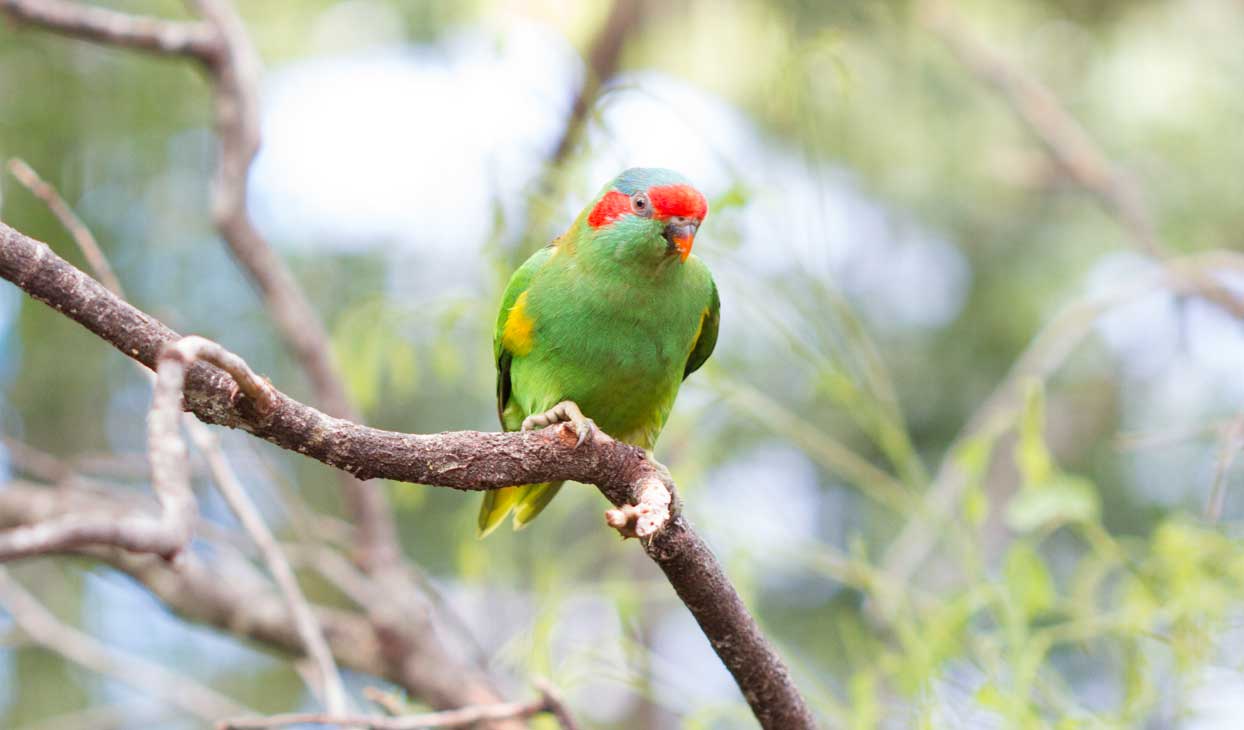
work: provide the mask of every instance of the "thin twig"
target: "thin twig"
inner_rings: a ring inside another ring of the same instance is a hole
[[[1073,303],[1048,322],[1031,341],[993,392],[976,410],[947,450],[925,499],[930,513],[945,520],[971,481],[959,458],[962,447],[975,442],[990,443],[1012,426],[1023,403],[1024,384],[1033,379],[1043,380],[1060,367],[1089,333],[1100,317],[1118,307],[1161,288],[1180,293],[1199,293],[1208,273],[1232,264],[1244,271],[1244,261],[1233,262],[1220,252],[1208,253],[1170,260],[1158,274],[1107,297],[1087,299]],[[883,560],[884,571],[893,585],[903,586],[911,579],[940,538],[938,531],[930,530],[921,512],[907,522],[890,546]],[[881,606],[884,613],[893,606]]]
[[[366,698],[371,702],[377,705],[389,715],[394,717],[405,715],[408,711],[406,702],[400,697],[393,693],[382,690],[376,687],[364,687],[363,693]]]
[[[132,551],[153,553],[170,560],[190,541],[197,516],[197,506],[190,488],[186,449],[177,430],[181,411],[181,394],[186,365],[195,358],[194,346],[199,343],[192,341],[184,346],[177,343],[161,356],[149,419],[148,439],[151,463],[152,485],[162,509],[158,519],[129,511],[119,514],[68,513],[47,521],[14,529],[0,533],[0,561],[8,560],[93,544],[110,545]],[[236,373],[249,372],[249,368],[234,355],[232,361],[219,345],[203,340],[202,348]],[[260,395],[253,381],[248,390]],[[266,382],[258,381],[266,389]]]
[[[114,678],[195,716],[212,722],[219,717],[249,712],[246,708],[212,689],[154,663],[106,647],[95,639],[59,621],[0,567],[0,601],[15,621],[35,642],[77,664],[97,673]]]
[[[554,716],[560,726],[561,730],[578,730],[578,725],[558,692],[548,680],[541,678],[535,680],[534,684],[543,697],[546,711]]]
[[[371,730],[418,730],[426,728],[457,728],[468,727],[483,721],[511,719],[525,719],[551,710],[546,696],[531,701],[467,707],[439,712],[399,717],[368,715],[338,715],[315,713],[292,713],[265,717],[239,718],[217,723],[218,730],[262,730],[293,725],[329,725],[362,727]]]
[[[1211,492],[1205,508],[1206,519],[1212,524],[1220,520],[1225,504],[1228,473],[1241,447],[1241,440],[1244,436],[1244,414],[1236,417],[1222,433],[1219,451]]]
[[[145,586],[159,601],[186,620],[214,626],[229,634],[294,654],[304,653],[304,646],[287,603],[246,563],[221,550],[212,551],[215,559],[209,566],[193,550],[182,553],[175,565],[155,557],[96,546],[73,547],[71,553],[101,561]],[[415,695],[427,690],[427,676],[451,664],[450,658],[433,650],[401,662],[390,662],[389,653],[393,650],[365,617],[355,612],[315,606],[314,610],[339,663],[360,672],[389,679]],[[0,527],[44,522],[54,516],[72,512],[117,513],[135,509],[128,498],[115,492],[97,492],[76,488],[53,488],[10,481],[0,492]],[[455,675],[449,681],[464,681]]]
[[[1244,318],[1244,303],[1215,279],[1212,266],[1175,272],[1170,252],[1157,235],[1156,228],[1133,180],[1112,163],[1099,149],[1084,129],[1064,108],[1053,93],[969,33],[949,3],[942,0],[922,0],[921,21],[947,44],[958,59],[972,72],[1002,96],[1074,182],[1094,195],[1108,213],[1118,219],[1141,250],[1167,264],[1165,275],[1181,276],[1180,288],[1214,302],[1235,316]],[[949,514],[968,481],[954,460],[957,446],[1003,428],[1013,412],[1020,376],[1034,369],[1041,373],[1060,363],[1087,332],[1101,310],[1092,304],[1070,309],[1038,334],[995,392],[974,414],[951,448],[926,498],[937,513]],[[901,583],[913,575],[937,542],[921,519],[910,518],[885,556],[886,573]]]
[[[972,35],[946,0],[923,0],[921,16],[925,25],[942,39],[964,66],[1004,98],[1020,120],[1029,128],[1068,177],[1095,198],[1106,212],[1117,220],[1130,235],[1139,249],[1146,254],[1164,260],[1172,256],[1171,250],[1160,238],[1157,227],[1134,178],[1107,157],[1081,124],[1069,113],[1053,92],[1035,78]],[[1238,318],[1244,319],[1244,301],[1207,275],[1198,293]]]
[[[258,289],[280,333],[308,375],[320,403],[330,415],[358,420],[334,362],[325,329],[284,262],[272,250],[252,222],[247,205],[249,169],[260,144],[259,83],[261,64],[239,15],[229,0],[193,0],[192,4],[206,20],[193,23],[159,20],[114,12],[63,0],[0,0],[0,8],[14,19],[98,43],[185,55],[202,61],[212,81],[220,152],[214,183],[213,219],[225,243]],[[347,475],[341,475],[348,505],[358,527],[358,558],[365,562],[393,562],[401,559],[390,511],[379,490]]]
[[[205,23],[168,20],[126,13],[64,0],[0,0],[0,12],[16,21],[37,26],[62,35],[100,43],[167,55],[189,56],[201,59],[211,58],[217,51],[217,38],[211,27]]]
[[[217,487],[246,532],[250,535],[290,609],[307,654],[316,667],[325,702],[325,707],[330,714],[345,714],[348,710],[347,694],[320,625],[301,590],[296,577],[280,546],[264,521],[259,511],[225,459],[212,433],[204,427],[191,432],[196,445],[204,454]]]
[[[8,161],[8,169],[30,192],[40,199],[67,230],[83,253],[96,277],[113,292],[123,296],[120,282],[90,230],[65,201],[55,188],[46,182],[21,158],[13,158]]]
[[[161,726],[169,713],[167,709],[145,703],[132,702],[127,704],[99,705],[81,710],[53,716],[27,725],[20,726],[17,730],[123,730],[137,726],[144,727],[156,727]]]

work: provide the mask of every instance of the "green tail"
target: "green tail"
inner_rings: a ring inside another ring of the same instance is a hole
[[[479,538],[485,537],[498,527],[513,509],[514,512],[513,525],[516,530],[526,526],[541,512],[560,490],[563,482],[550,482],[504,488],[485,492],[478,519],[477,534]]]

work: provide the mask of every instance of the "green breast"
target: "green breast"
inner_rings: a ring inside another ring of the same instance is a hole
[[[562,400],[572,400],[608,434],[650,449],[665,422],[681,382],[687,358],[697,335],[711,285],[703,265],[693,258],[684,264],[675,260],[658,271],[637,271],[622,265],[585,269],[569,255],[558,254],[533,279],[526,304],[534,322],[531,351],[513,362],[511,374],[516,403],[525,414],[544,410]]]

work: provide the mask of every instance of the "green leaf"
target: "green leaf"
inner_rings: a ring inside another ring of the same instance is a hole
[[[975,696],[976,702],[984,708],[1000,713],[1005,712],[1008,703],[1006,698],[997,686],[992,683],[984,683],[977,691]]]
[[[979,483],[972,483],[963,497],[962,507],[964,519],[973,527],[980,527],[988,516],[989,506],[988,497]]]
[[[955,465],[963,472],[967,486],[965,492],[962,505],[964,519],[974,527],[979,527],[988,516],[989,504],[988,497],[983,487],[983,480],[990,462],[996,438],[994,434],[983,434],[967,440],[956,448],[951,457]]]
[[[711,201],[710,209],[718,214],[730,208],[740,208],[746,206],[752,197],[751,191],[740,182],[736,180],[726,191]]]
[[[875,671],[864,669],[853,674],[849,681],[849,694],[853,711],[852,721],[850,726],[852,730],[869,730],[878,727],[880,719],[880,709],[877,696],[877,677]]]
[[[1006,517],[1007,525],[1017,532],[1028,533],[1042,527],[1052,527],[1068,523],[1080,523],[1095,520],[1099,512],[1099,503],[1095,487],[1089,480],[1073,475],[1060,475],[1039,488],[1031,487],[1023,489],[1009,503]]]
[[[1028,383],[1025,396],[1025,403],[1019,424],[1019,437],[1015,447],[1015,459],[1025,486],[1042,486],[1049,482],[1054,472],[1054,463],[1044,438],[1045,415],[1044,392],[1041,383],[1035,380]]]
[[[1037,551],[1028,541],[1016,541],[1008,551],[1005,561],[1004,572],[1008,594],[1011,600],[1015,601],[1025,616],[1029,619],[1048,610],[1053,606],[1055,598],[1055,587],[1045,562]]]

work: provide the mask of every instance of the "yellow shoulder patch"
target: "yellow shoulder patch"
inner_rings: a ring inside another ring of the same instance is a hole
[[[502,346],[517,356],[523,356],[529,353],[533,345],[533,333],[535,322],[526,311],[528,292],[524,291],[517,299],[508,314],[502,333]]]

